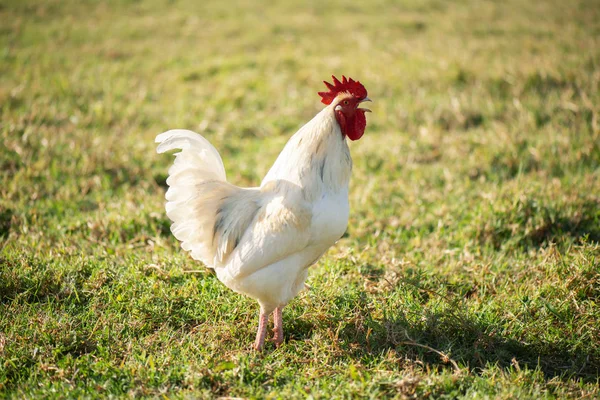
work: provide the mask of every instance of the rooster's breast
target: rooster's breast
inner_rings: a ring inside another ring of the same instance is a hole
[[[316,200],[313,206],[313,212],[311,228],[311,243],[318,246],[323,246],[323,253],[338,240],[343,235],[347,228],[349,213],[348,190],[349,189],[345,188],[336,192],[325,192],[320,199]]]

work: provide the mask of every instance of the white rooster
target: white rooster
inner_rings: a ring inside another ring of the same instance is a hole
[[[345,139],[357,140],[363,135],[366,125],[365,113],[370,110],[357,107],[361,103],[369,100],[365,87],[359,82],[343,77],[341,82],[333,76],[334,85],[324,81],[329,91],[319,93],[326,107],[292,136],[258,188],[241,188],[227,182],[223,162],[217,150],[199,134],[186,130],[170,130],[157,136],[158,154],[175,149],[181,149],[169,171],[166,211],[172,222],[171,231],[193,258],[214,269],[219,280],[231,289],[257,300],[260,305],[260,319],[254,349],[263,350],[269,315],[274,312],[274,342],[278,347],[283,341],[282,308],[303,289],[309,268],[345,233],[349,215],[348,188],[352,165],[349,149]]]

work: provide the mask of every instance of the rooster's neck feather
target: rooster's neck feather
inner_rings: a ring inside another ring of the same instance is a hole
[[[288,180],[302,187],[308,200],[315,199],[325,191],[339,191],[348,187],[352,164],[348,146],[335,117],[333,107],[329,106],[324,109],[305,125],[289,140],[284,149],[263,181],[262,185],[272,180],[281,179]]]

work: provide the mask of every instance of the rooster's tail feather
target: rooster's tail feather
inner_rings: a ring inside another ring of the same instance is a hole
[[[208,266],[213,267],[223,262],[244,231],[223,215],[232,205],[232,200],[242,197],[241,192],[246,190],[227,183],[223,162],[217,150],[201,135],[187,130],[171,130],[157,136],[156,141],[159,145],[157,149],[158,154],[171,150],[181,149],[169,171],[166,211],[168,216],[173,222],[171,229],[176,238],[182,242],[183,249],[191,252],[192,257],[203,262]],[[253,217],[255,206],[246,213]],[[239,211],[248,207],[233,207]],[[227,213],[233,217],[233,213]],[[244,221],[246,225],[250,221]]]
[[[189,176],[189,172],[193,171],[195,177],[200,177],[203,181],[208,180],[217,180],[226,181],[226,174],[223,162],[218,152],[210,142],[200,135],[189,130],[175,129],[162,133],[156,137],[155,142],[159,144],[156,152],[163,153],[170,150],[181,149],[182,151],[176,154],[176,159],[169,171],[170,179],[177,180],[179,175]]]

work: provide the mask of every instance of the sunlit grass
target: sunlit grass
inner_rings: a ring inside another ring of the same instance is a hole
[[[600,44],[600,9],[596,1],[557,2],[479,1],[264,2],[124,1],[8,1],[0,4],[0,391],[2,397],[92,397],[117,396],[317,398],[384,397],[445,398],[570,398],[600,396]],[[354,166],[350,197],[351,215],[347,235],[310,271],[309,289],[284,309],[285,346],[257,354],[250,349],[257,322],[257,304],[230,291],[179,248],[163,210],[166,173],[172,158],[155,154],[154,136],[175,127],[198,130],[221,151],[230,181],[241,186],[258,184],[290,135],[321,109],[317,92],[332,73],[362,80],[374,100],[365,137],[351,144]]]

